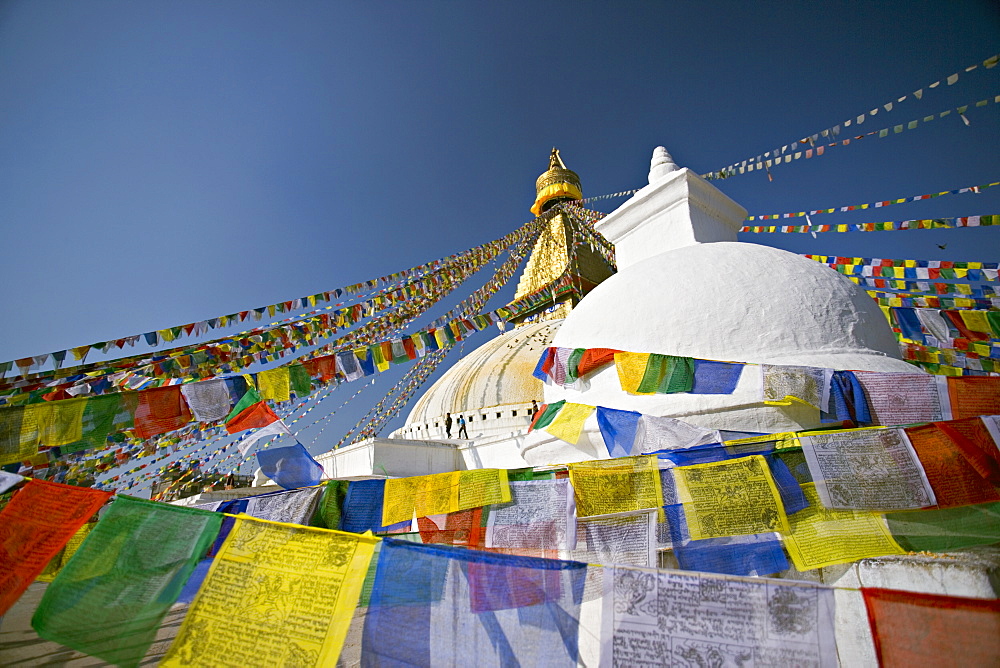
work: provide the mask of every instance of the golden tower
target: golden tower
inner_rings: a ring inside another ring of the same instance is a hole
[[[525,300],[536,302],[512,318],[515,323],[562,319],[594,287],[614,273],[614,268],[587,244],[579,230],[580,223],[563,212],[559,212],[548,219],[548,225],[536,242],[517,287],[514,304]],[[530,210],[536,215],[542,215],[561,202],[578,200],[583,198],[579,176],[565,166],[558,149],[553,148],[549,160],[549,168],[536,179],[536,199]]]

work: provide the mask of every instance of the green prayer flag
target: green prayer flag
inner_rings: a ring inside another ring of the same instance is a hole
[[[239,413],[253,405],[262,401],[260,396],[255,388],[248,386],[247,391],[235,406],[225,420],[227,423],[237,416]]]
[[[548,404],[545,409],[535,422],[532,429],[542,429],[549,425],[558,414],[565,403],[565,399],[560,401]]]
[[[41,637],[118,665],[137,666],[147,652],[165,615],[176,599],[198,561],[204,557],[218,533],[223,518],[221,514],[118,495],[108,508],[77,551],[47,589],[32,619],[32,626]]]
[[[1000,542],[1000,502],[962,507],[889,513],[885,515],[889,528],[898,544],[906,550],[941,552],[981,545],[989,545]]]
[[[578,369],[579,363],[586,351],[586,348],[576,348],[570,355],[567,362],[566,375],[566,380],[569,382],[575,382],[578,378],[579,374]]]
[[[694,372],[693,358],[655,354],[651,354],[643,377],[637,389],[638,393],[669,393],[688,392],[693,388]]]
[[[349,481],[343,480],[332,480],[327,483],[313,516],[310,521],[309,526],[317,527],[335,530],[339,529],[343,505],[347,492]]]
[[[311,379],[304,365],[300,364],[289,365],[290,383],[291,388],[299,398],[307,396],[311,390]]]
[[[133,428],[134,424],[134,414],[138,401],[138,394],[134,392],[125,392],[89,397],[83,412],[82,421],[82,440],[60,447],[63,453],[102,448],[106,445],[108,437],[115,432]]]
[[[511,482],[549,480],[555,479],[555,473],[551,470],[535,471],[532,467],[527,468],[513,469],[508,470],[508,480]],[[484,519],[488,515],[484,513]]]

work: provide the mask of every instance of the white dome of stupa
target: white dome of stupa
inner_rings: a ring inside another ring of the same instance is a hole
[[[429,388],[415,404],[403,427],[391,434],[396,438],[445,438],[443,420],[447,413],[467,416],[469,437],[525,430],[530,422],[529,408],[533,399],[541,402],[543,384],[532,373],[543,350],[548,347],[563,320],[554,320],[526,324],[491,339],[460,359]],[[452,435],[457,434],[457,426],[453,426]]]
[[[788,252],[755,244],[732,242],[717,242],[680,247],[641,261],[597,286],[566,319],[552,345],[573,348],[612,348],[630,351],[668,354],[714,360],[884,371],[914,371],[913,367],[899,359],[899,347],[880,308],[863,289],[822,264]]]

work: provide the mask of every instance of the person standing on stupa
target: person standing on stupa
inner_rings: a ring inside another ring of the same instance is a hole
[[[453,421],[450,413],[447,413],[445,419],[445,427],[446,437],[450,439],[451,437],[451,429]]]
[[[468,439],[468,437],[466,425],[466,421],[463,415],[459,415],[458,420],[459,429],[458,432],[458,438]]]

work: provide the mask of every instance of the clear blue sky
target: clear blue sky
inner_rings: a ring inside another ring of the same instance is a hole
[[[501,236],[528,220],[535,180],[554,145],[582,179],[586,196],[643,186],[652,147],[665,144],[679,164],[703,173],[781,146],[924,87],[923,101],[909,100],[865,122],[864,131],[901,123],[1000,93],[1000,68],[963,73],[956,85],[926,91],[926,85],[1000,52],[1000,10],[995,2],[538,2],[68,2],[34,0],[0,4],[0,223],[6,264],[0,301],[4,315],[0,359],[6,360],[182,324],[334,288],[425,262]],[[886,139],[872,138],[773,170],[774,183],[756,171],[718,184],[753,214],[823,208],[926,193],[1000,180],[1000,108],[970,109],[968,128],[954,115]],[[801,252],[925,259],[1000,260],[1000,228],[810,235],[747,235],[745,239]],[[816,217],[813,222],[860,222],[1000,213],[1000,189],[852,214]]]

